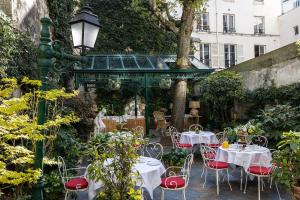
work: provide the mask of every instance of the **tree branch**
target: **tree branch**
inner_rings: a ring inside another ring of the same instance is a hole
[[[175,33],[176,34],[178,34],[179,30],[179,29],[176,25],[175,21],[176,20],[172,21],[168,19],[164,16],[162,11],[157,7],[157,3],[156,0],[149,0],[149,4],[151,9],[153,13],[159,20],[162,24],[164,26],[169,30]],[[166,10],[168,10],[167,8]],[[168,16],[168,13],[167,14]],[[171,18],[171,15],[170,16]]]

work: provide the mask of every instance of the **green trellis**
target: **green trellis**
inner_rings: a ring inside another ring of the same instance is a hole
[[[96,87],[100,85],[106,86],[109,83],[116,83],[110,80],[121,81],[122,84],[131,83],[135,83],[140,88],[144,88],[144,95],[146,106],[145,111],[146,129],[147,135],[149,131],[149,123],[148,125],[149,111],[148,107],[149,101],[149,88],[154,87],[159,87],[167,83],[162,83],[162,79],[175,81],[180,79],[189,80],[199,80],[204,78],[214,71],[214,70],[205,65],[193,56],[188,57],[192,66],[187,69],[176,69],[176,55],[162,55],[158,56],[148,55],[123,55],[119,54],[115,55],[98,55],[89,55],[87,65],[80,67],[74,68],[76,86],[83,85],[87,88],[92,87]]]

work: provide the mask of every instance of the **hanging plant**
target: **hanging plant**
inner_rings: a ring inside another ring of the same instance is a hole
[[[117,79],[117,80],[112,79],[108,79],[107,90],[112,91],[119,90],[121,87],[121,80]]]
[[[162,89],[170,89],[172,84],[172,80],[169,78],[163,78],[165,79],[161,79],[159,83],[159,87]]]

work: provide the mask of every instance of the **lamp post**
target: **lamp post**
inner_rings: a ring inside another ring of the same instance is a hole
[[[42,83],[41,90],[46,92],[49,76],[49,72],[52,70],[60,72],[69,67],[70,66],[66,66],[62,67],[61,63],[62,61],[67,62],[72,65],[77,62],[87,62],[85,57],[76,56],[65,53],[61,47],[61,43],[57,41],[52,42],[50,36],[50,27],[52,23],[49,18],[46,17],[41,19],[42,28],[41,32],[40,43],[38,49],[37,62],[39,70],[39,78]],[[92,10],[87,6],[84,6],[82,10],[74,16],[71,22],[73,41],[75,47],[81,48],[83,54],[86,48],[93,48],[99,31],[100,25],[98,19],[96,15],[92,14]],[[44,140],[36,142],[36,149],[34,167],[41,170],[41,176],[36,184],[33,189],[33,200],[43,200],[43,185],[42,181],[43,171],[44,143]],[[46,101],[40,101],[38,107],[38,124],[44,124],[46,120]],[[77,28],[81,26],[81,31]],[[80,33],[82,35],[80,38]]]

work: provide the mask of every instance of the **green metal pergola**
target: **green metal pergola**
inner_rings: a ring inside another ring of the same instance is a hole
[[[134,55],[122,54],[110,55],[96,54],[87,56],[88,60],[87,64],[84,66],[74,68],[76,86],[78,87],[82,85],[86,87],[96,87],[100,83],[103,85],[107,84],[108,80],[119,80],[123,83],[131,83],[135,84],[140,88],[144,88],[144,95],[146,107],[145,108],[146,132],[148,135],[149,131],[149,110],[148,106],[149,102],[149,87],[159,87],[162,80],[166,79],[174,81],[180,79],[186,80],[191,79],[196,81],[204,78],[214,71],[214,70],[205,65],[193,56],[189,56],[191,67],[187,69],[179,69],[175,68],[176,64],[176,55]]]

